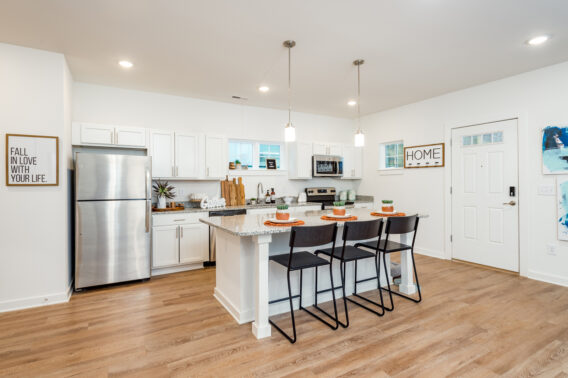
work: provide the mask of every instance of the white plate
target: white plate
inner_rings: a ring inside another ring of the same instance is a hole
[[[299,219],[291,217],[287,220],[279,220],[275,218],[269,218],[268,221],[272,223],[281,223],[279,224],[293,223],[297,221]]]
[[[351,214],[347,213],[344,215],[334,215],[333,213],[329,213],[325,215],[327,216],[326,217],[339,219],[350,218],[351,216]]]

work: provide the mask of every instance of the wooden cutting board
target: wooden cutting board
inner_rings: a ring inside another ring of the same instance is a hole
[[[233,178],[233,181],[229,183],[230,206],[238,205],[237,204],[237,183],[236,178]]]
[[[242,177],[239,177],[238,180],[238,204],[241,205],[245,205],[245,188],[244,186]]]

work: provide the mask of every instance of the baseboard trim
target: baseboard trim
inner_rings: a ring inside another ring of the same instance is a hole
[[[254,310],[250,310],[242,312],[240,312],[232,302],[216,287],[214,290],[214,296],[217,300],[229,313],[236,320],[238,324],[244,324],[249,322],[254,321]]]
[[[201,263],[193,263],[195,264],[190,264],[186,265],[176,266],[161,268],[156,268],[152,269],[151,274],[151,276],[157,276],[161,275],[181,272],[199,269],[203,269],[205,264]]]
[[[0,302],[0,313],[21,310],[38,307],[56,304],[65,303],[69,301],[73,292],[73,281],[71,281],[67,289],[63,292],[44,295],[31,297],[12,300],[8,301]]]
[[[431,257],[442,259],[446,259],[443,252],[438,251],[434,251],[426,249],[419,248],[415,248],[415,253],[418,254]]]
[[[568,287],[568,277],[545,273],[540,272],[529,269],[527,273],[528,278],[540,281],[558,285]]]

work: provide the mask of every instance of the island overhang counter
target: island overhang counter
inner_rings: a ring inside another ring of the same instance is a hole
[[[277,226],[267,226],[263,223],[275,214],[264,215],[239,215],[227,217],[203,218],[199,221],[217,229],[216,238],[216,280],[214,296],[236,320],[240,324],[252,322],[252,332],[259,339],[271,336],[271,327],[268,321],[269,316],[289,311],[289,302],[285,301],[269,304],[274,300],[287,297],[286,269],[279,265],[269,263],[269,256],[290,252],[289,243],[291,227]],[[416,292],[414,281],[411,256],[409,251],[403,251],[401,255],[401,282],[398,289],[405,294],[412,294]],[[304,271],[302,304],[308,307],[314,303],[314,293],[315,279],[314,268]],[[320,218],[328,211],[299,211],[291,215],[304,221],[306,227],[331,223]],[[375,259],[365,259],[358,262],[358,279],[376,276]],[[350,295],[354,288],[354,262],[350,262],[345,269],[346,295]],[[367,209],[350,209],[349,212],[360,220],[378,219]],[[318,288],[323,289],[329,286],[329,269],[320,269],[318,273]],[[357,284],[357,293],[378,289],[376,279]],[[291,277],[293,295],[299,293],[299,271],[295,271]],[[339,265],[339,261],[334,261],[333,266],[334,280],[341,283]],[[318,303],[331,301],[331,291],[318,295]],[[344,222],[337,222],[339,227],[336,246],[342,246],[341,236]],[[400,235],[400,243],[411,244],[411,234]],[[381,286],[386,285],[386,276],[381,266]],[[336,298],[341,298],[341,290],[336,290]],[[297,310],[298,301],[294,301],[294,306]],[[391,263],[387,256],[387,267]],[[389,270],[389,281],[392,283]]]

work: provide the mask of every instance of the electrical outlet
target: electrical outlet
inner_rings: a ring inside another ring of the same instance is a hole
[[[557,245],[550,243],[546,246],[547,254],[552,255],[556,255],[557,253]]]
[[[178,193],[181,197],[182,196],[186,193],[185,192],[184,188],[178,188]]]

